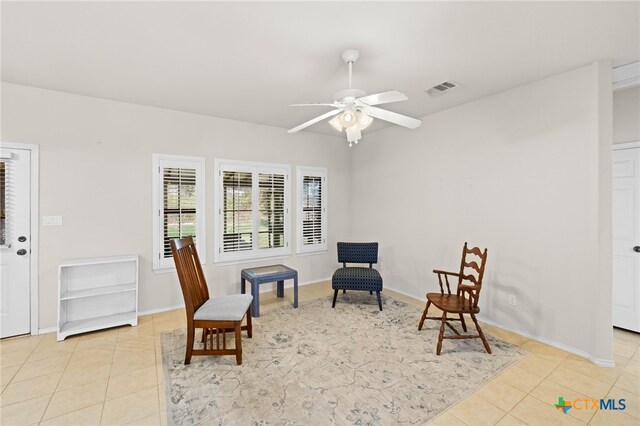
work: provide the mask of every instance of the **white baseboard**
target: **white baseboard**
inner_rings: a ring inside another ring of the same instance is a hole
[[[185,307],[184,303],[180,304],[152,309],[138,312],[138,316],[143,316],[170,311],[172,310],[181,309]]]
[[[615,366],[614,360],[610,359],[610,360],[592,357],[592,355],[584,351],[544,337],[532,334],[522,330],[506,326],[497,322],[488,319],[481,315],[478,315],[478,320],[482,322],[522,336],[548,345],[587,359],[598,366],[611,368]]]
[[[423,298],[418,298],[414,295],[409,294],[403,291],[387,286],[384,287],[384,288],[403,295],[418,301],[422,302],[426,304],[426,296]]]
[[[37,333],[38,335],[51,333],[55,333],[57,332],[57,328],[55,327],[47,327],[45,328],[39,328]]]
[[[601,367],[614,367],[615,365],[614,361],[612,360],[596,358],[584,351],[544,337],[532,334],[522,330],[509,327],[486,318],[482,315],[478,315],[478,320],[487,324],[510,332],[548,345],[576,355],[584,358]],[[385,287],[390,290],[419,301],[424,302],[423,300],[407,293],[390,287]]]

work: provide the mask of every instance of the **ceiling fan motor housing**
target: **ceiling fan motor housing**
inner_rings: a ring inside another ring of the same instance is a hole
[[[338,102],[343,102],[348,103],[352,102],[356,99],[367,95],[366,91],[359,89],[345,89],[338,92],[334,94],[334,100]]]

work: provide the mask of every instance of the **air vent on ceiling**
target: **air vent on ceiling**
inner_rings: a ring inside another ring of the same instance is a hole
[[[441,96],[446,93],[448,93],[459,87],[458,83],[451,81],[444,81],[432,87],[425,90],[426,93],[431,97],[437,97]]]

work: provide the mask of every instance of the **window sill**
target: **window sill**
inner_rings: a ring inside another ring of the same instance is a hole
[[[176,272],[176,267],[174,266],[166,266],[164,267],[152,267],[152,270],[154,274],[164,274],[169,273]],[[202,267],[206,266],[206,263],[205,263],[200,262]]]
[[[255,257],[243,259],[227,260],[214,260],[214,266],[225,266],[241,264],[249,263],[253,263],[267,261],[281,260],[283,261],[291,257],[291,253],[286,254],[276,255],[271,256],[259,257]]]
[[[299,256],[308,256],[324,254],[328,253],[328,249],[324,248],[326,249],[320,249],[311,251],[297,252],[296,255]]]
[[[164,274],[172,272],[175,272],[176,270],[175,266],[173,267],[168,267],[156,268],[152,268],[154,274]]]

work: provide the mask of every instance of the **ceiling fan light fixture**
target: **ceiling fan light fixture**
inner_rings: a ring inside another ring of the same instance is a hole
[[[357,120],[360,130],[365,130],[373,122],[373,118],[362,112],[357,112]]]
[[[357,124],[357,118],[356,113],[355,111],[350,109],[346,109],[343,113],[338,116],[339,118],[340,123],[343,127],[348,128],[353,126]]]
[[[339,116],[335,116],[335,117],[328,121],[328,122],[333,128],[339,132],[342,132],[343,128],[342,124],[340,123]]]

